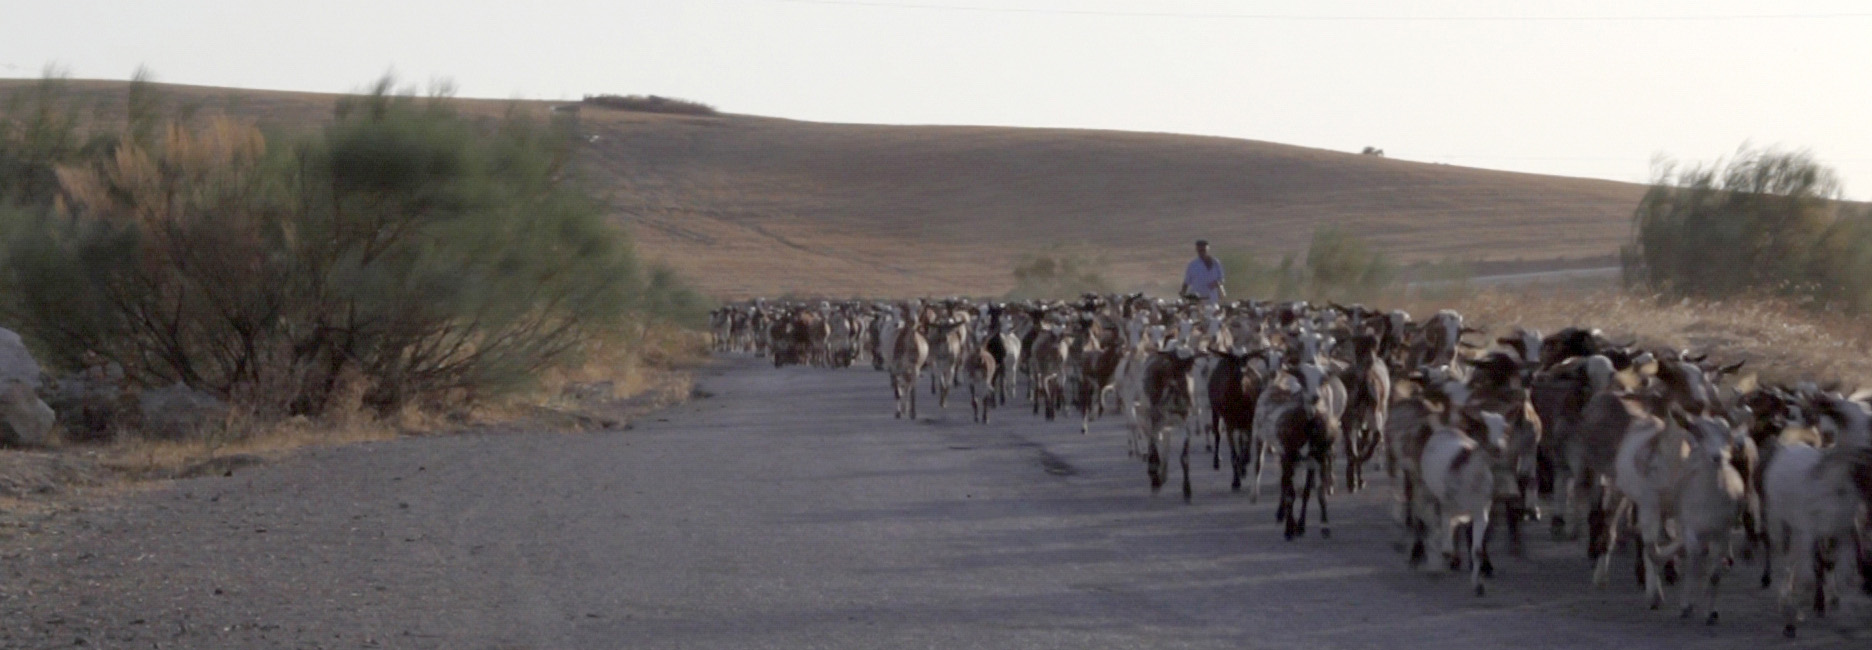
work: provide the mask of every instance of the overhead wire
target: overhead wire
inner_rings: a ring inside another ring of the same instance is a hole
[[[764,0],[772,3],[928,11],[1159,18],[1200,18],[1281,21],[1441,22],[1600,22],[1713,21],[1872,18],[1872,12],[1819,12],[1795,13],[1640,15],[1327,15],[1252,13],[1137,11],[957,5],[916,2],[882,2],[867,0]]]

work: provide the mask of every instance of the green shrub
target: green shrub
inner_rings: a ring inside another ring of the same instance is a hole
[[[1315,229],[1306,256],[1308,297],[1317,300],[1368,300],[1390,286],[1396,275],[1395,268],[1382,253],[1376,251],[1361,237],[1333,226]]]
[[[1752,293],[1769,293],[1809,301],[1819,306],[1857,311],[1867,307],[1872,275],[1865,273],[1872,235],[1863,215],[1853,215],[1842,208],[1839,183],[1834,173],[1805,152],[1743,149],[1731,160],[1680,169],[1668,164],[1660,165],[1656,180],[1634,213],[1634,240],[1620,252],[1627,282],[1645,285],[1669,295],[1723,297]]]
[[[319,413],[348,372],[365,379],[364,402],[380,411],[486,397],[524,387],[544,369],[566,362],[634,312],[681,322],[694,322],[707,304],[666,268],[643,272],[624,233],[605,219],[602,206],[579,188],[568,166],[570,147],[555,130],[517,119],[479,125],[451,113],[444,102],[391,94],[387,80],[369,94],[341,104],[337,120],[319,132],[272,142],[253,127],[218,118],[191,129],[169,123],[147,143],[120,137],[108,152],[57,168],[59,210],[30,204],[0,211],[0,313],[49,354],[52,364],[75,369],[87,350],[118,362],[149,386],[177,381],[228,396],[254,385],[298,387],[286,402],[296,412]],[[295,381],[278,381],[282,371],[298,375]]]

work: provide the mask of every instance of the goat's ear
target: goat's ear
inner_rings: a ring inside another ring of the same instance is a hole
[[[1629,392],[1638,390],[1644,383],[1644,378],[1637,372],[1635,368],[1628,368],[1628,369],[1616,372],[1614,376],[1615,383],[1619,385],[1624,391]]]
[[[1281,372],[1275,381],[1275,387],[1286,392],[1297,392],[1302,388],[1298,379],[1289,373]]]
[[[1746,363],[1746,360],[1742,360],[1730,365],[1719,367],[1716,371],[1718,375],[1726,375],[1733,374],[1740,371]]]
[[[1691,431],[1692,427],[1688,414],[1678,405],[1672,404],[1669,408],[1669,419],[1680,428]]]
[[[1758,374],[1752,373],[1742,377],[1736,381],[1733,387],[1736,392],[1741,394],[1745,394],[1753,392],[1758,388]]]

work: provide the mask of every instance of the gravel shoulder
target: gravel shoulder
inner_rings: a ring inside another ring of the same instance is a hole
[[[1525,560],[1497,551],[1498,574],[1485,598],[1470,596],[1465,576],[1404,567],[1382,488],[1332,500],[1333,537],[1282,541],[1269,504],[1227,492],[1227,475],[1197,465],[1195,504],[1148,492],[1141,464],[1125,457],[1122,428],[1110,417],[1081,437],[1076,421],[1042,422],[1018,408],[1002,409],[991,426],[969,424],[966,395],[942,412],[923,394],[924,421],[894,421],[885,378],[868,370],[775,369],[738,357],[699,370],[699,398],[638,420],[632,429],[578,433],[515,431],[405,439],[309,451],[275,464],[160,485],[49,517],[38,532],[0,531],[0,648],[708,648],[1043,647],[1414,648],[1418,647],[1653,648],[1862,647],[1872,631],[1872,605],[1854,592],[1843,614],[1804,626],[1799,641],[1782,641],[1768,595],[1753,586],[1758,566],[1741,566],[1724,582],[1722,625],[1711,627],[1644,609],[1626,557],[1615,563],[1613,588],[1592,590],[1582,551],[1533,535]]]

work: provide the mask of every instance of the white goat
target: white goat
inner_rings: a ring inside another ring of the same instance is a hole
[[[1414,509],[1425,514],[1409,559],[1413,565],[1421,562],[1424,555],[1424,539],[1427,535],[1447,560],[1453,571],[1461,565],[1455,550],[1455,530],[1465,523],[1469,525],[1469,554],[1471,581],[1476,596],[1485,595],[1482,578],[1493,573],[1485,551],[1490,511],[1494,502],[1495,488],[1491,457],[1506,454],[1508,442],[1506,422],[1498,413],[1465,409],[1461,411],[1459,422],[1436,425],[1424,446],[1418,465],[1421,483],[1415,491],[1418,504]],[[1433,523],[1436,529],[1426,531]]]

